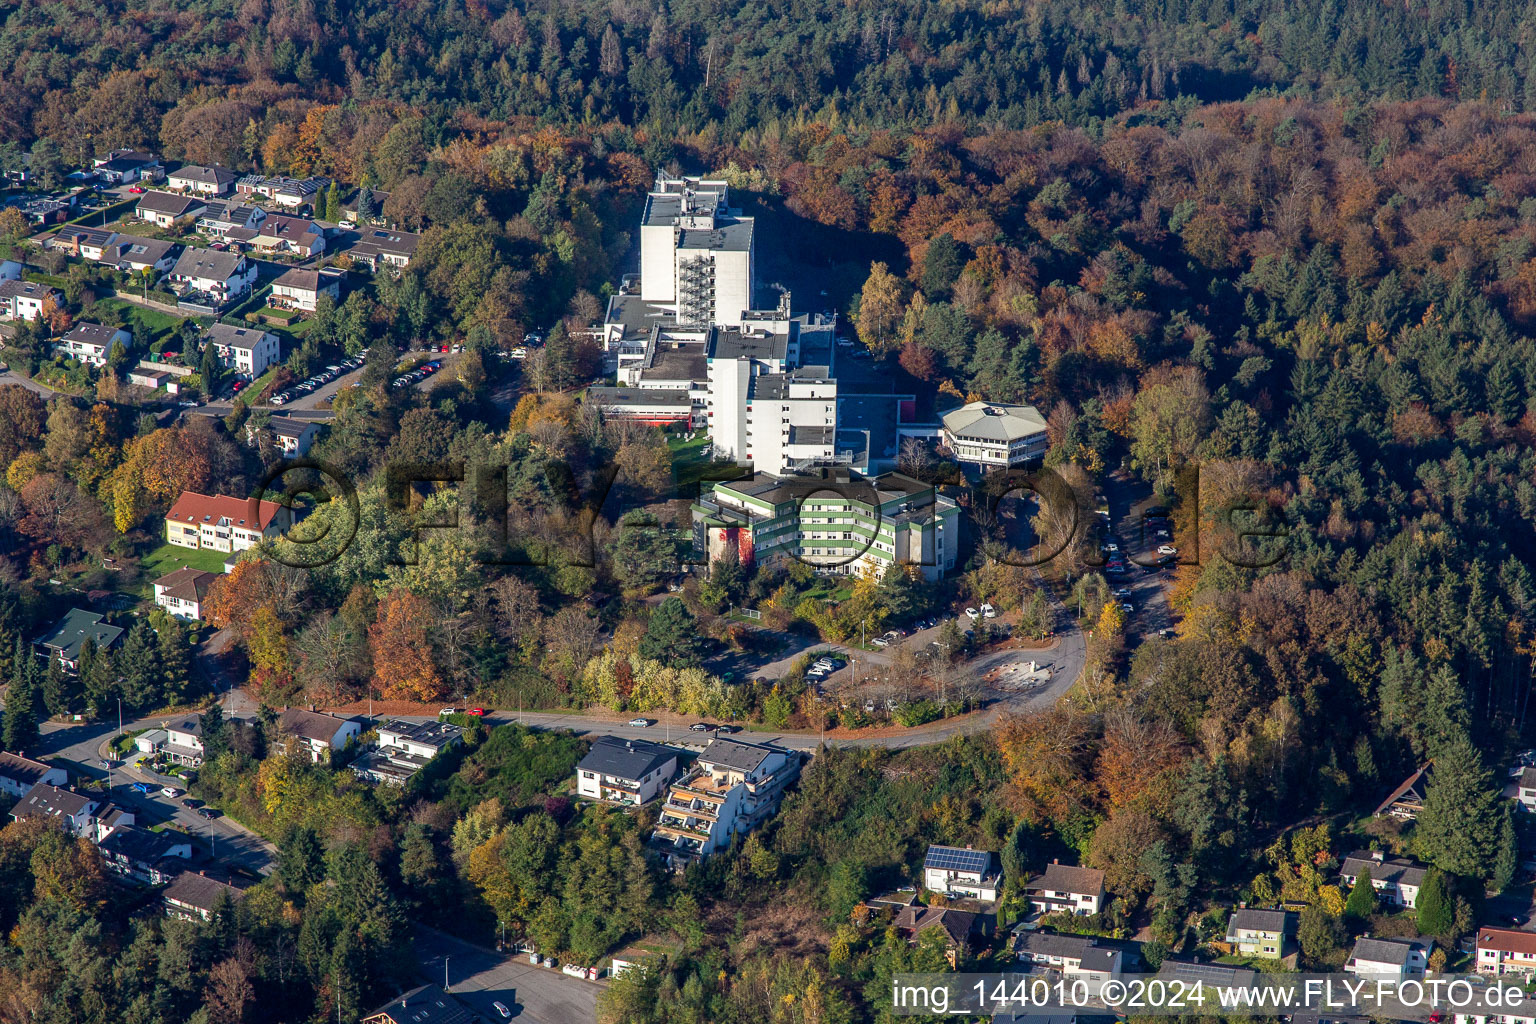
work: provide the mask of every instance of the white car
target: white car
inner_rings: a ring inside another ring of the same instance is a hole
[[[512,1015],[508,1007],[499,1001],[494,1001],[493,1006],[502,1018],[506,1019],[510,1019]]]
[[[632,727],[643,728],[648,727],[652,724],[651,721],[645,718],[636,718],[629,721],[628,725]]]
[[[1122,587],[1120,588],[1116,588],[1113,592],[1113,596],[1117,598],[1126,598],[1130,596],[1131,592],[1129,588]]]
[[[167,797],[174,798],[178,797],[182,795],[182,791],[172,786],[167,786],[162,788],[161,793]]]
[[[513,349],[510,353],[511,358],[518,360],[526,359],[528,354],[527,349],[522,347],[518,347]]]
[[[1170,556],[1177,555],[1178,552],[1175,546],[1165,544],[1158,547],[1157,552],[1160,555]]]
[[[1119,605],[1122,611],[1128,614],[1134,611],[1134,606],[1127,602],[1123,602]]]
[[[965,615],[973,621],[979,618],[980,614],[976,608],[972,607],[967,607],[965,610]]]
[[[993,618],[997,615],[995,608],[990,603],[986,603],[981,606],[982,615],[986,618]]]
[[[870,641],[871,646],[882,648],[889,646],[890,641],[884,637],[877,637]]]

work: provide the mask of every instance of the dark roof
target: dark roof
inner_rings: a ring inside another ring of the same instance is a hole
[[[216,323],[209,326],[206,333],[209,342],[236,348],[253,349],[262,342],[270,333],[260,329],[222,323]]]
[[[201,715],[193,714],[165,723],[165,728],[194,736],[201,737],[202,733]]]
[[[791,425],[789,443],[793,445],[828,444],[833,443],[836,433],[836,428],[832,426],[801,426]]]
[[[991,864],[992,856],[990,852],[965,848],[937,845],[931,845],[928,849],[924,862],[924,869],[944,870],[974,872],[982,875],[986,874]]]
[[[630,780],[639,780],[677,757],[678,750],[645,740],[625,740],[614,737],[604,736],[595,740],[589,752],[578,765],[578,769]]]
[[[619,293],[611,296],[605,315],[605,324],[620,324],[623,338],[632,339],[648,336],[653,326],[659,324],[672,325],[676,320],[671,310],[662,305],[644,301],[638,293]]]
[[[9,752],[0,752],[0,776],[31,786],[37,785],[45,775],[54,770],[53,766]]]
[[[1036,931],[1018,931],[1015,946],[1016,951],[1040,955],[1068,958],[1081,956],[1096,945],[1095,940],[1091,937]]]
[[[273,287],[279,286],[317,292],[322,288],[330,289],[339,285],[338,279],[329,275],[322,275],[319,271],[292,267],[273,281]]]
[[[1407,962],[1411,953],[1416,949],[1424,949],[1423,944],[1417,941],[1363,937],[1358,940],[1351,954],[1351,959],[1363,959],[1371,961],[1401,965]]]
[[[747,217],[736,219],[717,219],[714,229],[681,229],[678,233],[677,246],[681,249],[689,249],[731,251],[747,251],[752,247],[754,230],[754,218]]]
[[[380,732],[387,730],[415,743],[440,747],[462,738],[463,728],[455,724],[430,721],[414,723],[401,720],[393,720],[382,723],[379,727]]]
[[[114,829],[99,845],[103,851],[119,855],[129,860],[145,864],[152,864],[168,856],[174,846],[185,844],[188,840],[182,839],[179,843],[155,832],[130,826],[122,826]]]
[[[197,873],[183,872],[164,889],[163,897],[168,901],[172,900],[206,911],[213,911],[218,905],[221,894],[228,893],[236,902],[246,895],[243,890]]]
[[[697,344],[658,350],[653,353],[648,353],[646,363],[640,371],[641,382],[660,381],[706,381],[708,376],[708,358],[703,347]]]
[[[345,718],[329,714],[290,708],[282,712],[279,719],[279,730],[313,741],[331,743],[339,729],[346,723],[355,720],[350,717]]]
[[[370,1021],[387,1019],[395,1024],[471,1024],[479,1018],[455,998],[434,984],[427,984],[408,991],[394,998],[367,1015],[363,1020]]]
[[[739,327],[716,326],[711,328],[708,346],[709,357],[713,359],[727,359],[750,358],[758,360],[783,360],[787,358],[789,339],[788,331],[770,332],[763,329],[745,330]]]
[[[968,937],[975,926],[978,914],[946,908],[937,908],[922,906],[909,906],[902,909],[897,915],[893,923],[900,930],[910,932],[915,935],[933,927],[941,927],[952,942],[961,943]]]
[[[196,569],[191,567],[184,567],[154,581],[153,586],[164,588],[164,595],[191,602],[200,602],[205,596],[213,581],[217,579],[219,574]]]
[[[188,247],[181,255],[173,269],[173,275],[185,277],[218,280],[226,280],[236,274],[245,258],[237,253]]]
[[[12,810],[12,814],[19,818],[38,816],[55,817],[73,817],[96,805],[98,801],[79,793],[40,782],[33,786],[18,802]]]
[[[179,243],[166,240],[127,235],[119,235],[114,244],[116,248],[118,261],[133,261],[149,264],[157,263],[164,259]]]
[[[1369,868],[1373,882],[1384,882],[1414,886],[1421,886],[1428,868],[1414,861],[1402,858],[1385,858],[1377,863],[1370,851],[1356,851],[1346,857],[1340,869],[1340,875],[1352,878],[1358,877],[1362,870]]]
[[[1178,980],[1191,984],[1214,985],[1251,985],[1257,982],[1259,973],[1249,968],[1211,963],[1198,963],[1168,958],[1164,960],[1158,972],[1158,976],[1170,980]]]
[[[683,408],[691,408],[692,400],[688,392],[681,389],[663,389],[604,387],[593,387],[588,390],[588,401],[595,405],[604,406],[646,405],[672,406]]]
[[[71,226],[60,230],[48,243],[48,248],[58,248],[71,246],[76,242],[84,246],[103,247],[112,242],[116,236],[116,232],[103,228],[92,228]]]
[[[80,320],[64,337],[65,341],[77,341],[97,345],[106,345],[114,338],[118,331],[124,329]]]
[[[1027,887],[1030,890],[1045,890],[1071,892],[1077,894],[1098,894],[1103,889],[1105,873],[1101,870],[1053,863],[1048,866],[1043,874],[1030,881]]]
[[[81,609],[72,609],[50,632],[37,642],[44,646],[56,650],[67,660],[73,661],[77,658],[86,637],[93,638],[98,648],[106,648],[116,642],[124,632],[122,628],[105,623],[101,614]]]
[[[352,251],[361,255],[384,253],[408,257],[415,254],[421,235],[405,231],[370,228],[364,231]]]
[[[1379,815],[1385,812],[1394,804],[1400,802],[1415,804],[1421,804],[1423,800],[1423,795],[1417,788],[1431,765],[1426,764],[1420,767],[1395,789],[1388,796],[1376,809],[1372,814]]]
[[[1234,912],[1228,923],[1228,934],[1234,934],[1239,930],[1252,930],[1282,933],[1290,927],[1291,917],[1288,912],[1279,910],[1241,909]]]
[[[56,294],[54,288],[35,282],[12,279],[0,282],[0,298],[22,297],[27,298],[43,298],[50,294]]]
[[[312,427],[317,428],[325,424],[321,421],[297,419],[291,416],[271,415],[268,420],[268,426],[273,433],[283,437],[298,438],[302,437],[305,431]]]
[[[185,215],[191,210],[205,208],[205,202],[193,196],[186,196],[168,192],[150,191],[141,197],[137,205],[138,210],[178,217]]]
[[[219,186],[233,182],[239,177],[236,173],[226,168],[216,166],[186,165],[168,175],[169,178],[179,178]]]
[[[784,752],[781,748],[728,739],[715,738],[699,756],[700,763],[719,764],[745,772],[750,772],[756,769],[771,755]]]

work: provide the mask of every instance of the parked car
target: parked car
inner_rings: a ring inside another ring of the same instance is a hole
[[[133,783],[131,788],[136,792],[147,795],[151,792],[151,787],[145,783]]]
[[[493,1006],[502,1018],[510,1019],[512,1015],[510,1010],[501,1001],[494,1001]]]
[[[1123,602],[1119,605],[1122,611],[1128,614],[1134,612],[1134,606],[1128,602]]]
[[[643,728],[648,727],[652,724],[651,720],[644,718],[636,718],[629,721],[629,726],[639,728]]]
[[[716,730],[716,734],[727,735],[734,734],[740,732],[740,727],[727,724],[717,725]]]
[[[877,637],[870,641],[871,646],[879,648],[884,648],[890,646],[890,641],[884,637]]]
[[[129,187],[128,191],[132,194],[145,194],[147,190],[142,187],[137,185]]]
[[[989,603],[984,603],[980,609],[984,618],[992,618],[996,617],[996,609]]]
[[[704,723],[695,723],[690,726],[690,731],[697,732],[705,732],[709,730],[709,726]]]
[[[1159,555],[1172,556],[1177,555],[1177,550],[1174,546],[1165,544],[1158,547],[1157,552]]]
[[[182,791],[173,786],[166,786],[161,789],[162,794],[173,799],[182,795]]]
[[[198,812],[200,816],[206,820],[213,820],[218,816],[219,812],[215,809],[204,807]]]
[[[972,607],[967,607],[965,610],[965,615],[973,621],[979,618],[980,614],[976,608]]]
[[[459,713],[459,709],[452,707],[444,707],[439,711],[440,716],[452,715]]]
[[[487,713],[485,708],[476,707],[469,709],[466,713],[471,716],[482,717]]]

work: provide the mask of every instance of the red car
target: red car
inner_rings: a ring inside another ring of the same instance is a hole
[[[466,711],[467,714],[475,716],[483,716],[486,714],[486,710],[482,708],[473,708]]]
[[[135,185],[135,186],[130,187],[128,191],[133,194],[143,194],[147,191],[143,187]]]

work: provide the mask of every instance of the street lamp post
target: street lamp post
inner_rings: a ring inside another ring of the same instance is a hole
[[[451,960],[451,956],[445,955],[444,970],[444,988],[445,992],[449,990],[449,961]]]

